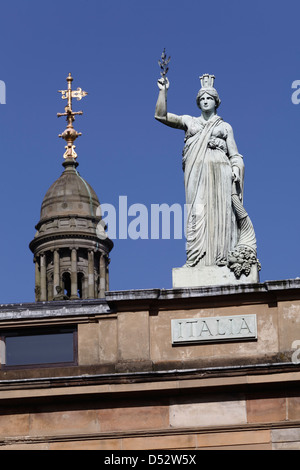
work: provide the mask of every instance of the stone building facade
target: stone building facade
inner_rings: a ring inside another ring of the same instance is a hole
[[[264,282],[257,285],[160,290],[107,291],[104,299],[48,301],[31,304],[2,305],[0,310],[1,361],[0,380],[0,449],[98,449],[109,450],[170,449],[174,450],[201,449],[300,449],[300,352],[298,358],[300,305],[300,280]],[[39,364],[18,365],[18,354],[9,362],[17,345],[7,342],[8,338],[21,338],[27,335],[46,335],[43,344],[47,344],[47,335],[51,332],[73,332],[72,356],[67,363]],[[252,315],[256,321],[256,335],[249,337],[204,340],[213,333],[209,319],[231,319],[244,318],[248,323]],[[187,336],[182,343],[174,343],[172,336],[172,321],[194,321],[195,326],[200,318],[209,327],[201,330],[204,342],[197,338],[196,330],[188,329],[188,336],[194,336],[192,343]]]

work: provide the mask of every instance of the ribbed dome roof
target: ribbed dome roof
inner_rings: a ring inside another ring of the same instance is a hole
[[[65,168],[62,174],[51,186],[48,190],[43,200],[41,207],[40,224],[44,222],[48,219],[52,219],[58,217],[68,216],[91,217],[95,218],[97,209],[100,204],[97,195],[91,186],[81,177],[76,168],[78,164],[73,160],[68,159],[62,164]]]
[[[81,177],[76,168],[78,165],[74,159],[66,159],[63,164],[65,168],[62,174],[51,186],[48,190],[43,200],[41,207],[40,220],[36,226],[36,232],[34,238],[29,245],[32,252],[34,253],[45,250],[50,250],[56,247],[72,246],[97,248],[101,247],[109,251],[113,248],[113,242],[103,233],[102,237],[103,226],[99,227],[99,223],[101,219],[100,203],[96,194],[92,187]]]

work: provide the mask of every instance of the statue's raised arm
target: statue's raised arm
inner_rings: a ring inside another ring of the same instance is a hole
[[[164,124],[169,126],[175,128],[186,130],[186,125],[183,117],[172,113],[167,113],[167,94],[170,84],[168,78],[164,77],[165,78],[160,78],[157,82],[159,90],[159,93],[156,105],[155,112],[155,119],[156,119]]]
[[[170,57],[167,57],[166,53],[164,48],[161,58],[158,63],[160,67],[161,71],[161,78],[157,82],[159,93],[156,105],[155,112],[155,119],[156,119],[164,124],[174,128],[185,130],[187,129],[186,121],[186,117],[167,112],[167,93],[170,85],[167,75],[169,69],[168,65],[170,61]]]

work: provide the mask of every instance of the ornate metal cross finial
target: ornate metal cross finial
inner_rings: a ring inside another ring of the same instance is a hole
[[[73,127],[73,122],[75,119],[74,115],[81,115],[84,113],[82,111],[74,112],[72,109],[72,98],[77,98],[77,100],[80,100],[88,94],[80,88],[77,88],[77,90],[72,90],[72,86],[71,86],[73,79],[70,72],[67,78],[68,87],[67,90],[59,90],[58,92],[62,94],[62,99],[68,99],[67,105],[64,113],[57,113],[57,117],[65,116],[68,123],[67,127],[63,133],[58,135],[67,141],[66,151],[63,158],[76,158],[75,146],[73,143],[76,139],[82,133],[78,133]]]
[[[170,56],[167,58],[165,50],[165,47],[161,56],[161,60],[158,61],[159,67],[160,65],[161,72],[160,72],[163,79],[165,80],[169,69],[168,65],[170,61],[171,57]]]

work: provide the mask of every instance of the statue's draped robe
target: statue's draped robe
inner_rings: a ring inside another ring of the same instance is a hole
[[[221,118],[216,115],[207,121],[202,118],[193,118],[186,132],[185,145],[183,152],[183,163],[187,209],[186,232],[187,243],[186,247],[187,255],[186,266],[206,266],[226,264],[228,254],[236,246],[239,236],[239,230],[238,221],[232,203],[232,193],[236,192],[232,180],[232,165],[239,166],[241,175],[241,185],[238,191],[241,200],[244,170],[243,160],[240,155],[229,156],[226,142],[227,131]]]

